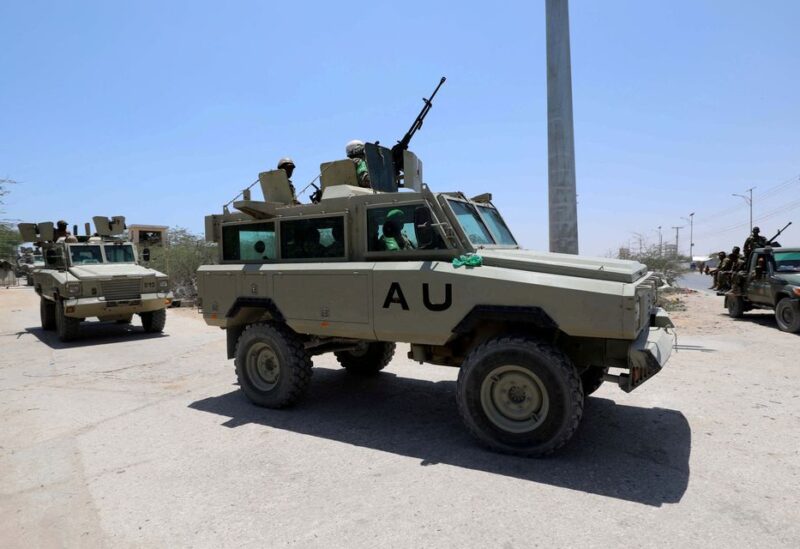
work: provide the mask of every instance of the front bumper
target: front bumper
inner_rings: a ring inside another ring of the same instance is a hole
[[[64,300],[64,308],[66,316],[75,318],[106,317],[123,316],[154,311],[168,307],[174,297],[172,292],[143,293],[138,299],[115,301],[107,301],[103,298],[96,297],[86,298],[69,298]]]
[[[638,337],[630,346],[628,352],[628,362],[629,372],[618,376],[617,382],[624,391],[630,392],[659,372],[669,359],[676,342],[676,331],[672,322],[664,309],[658,308],[655,313],[651,315],[650,325],[642,330]]]

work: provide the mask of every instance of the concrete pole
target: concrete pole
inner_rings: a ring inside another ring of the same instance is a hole
[[[675,251],[675,253],[676,257],[679,257],[679,231],[684,227],[680,226],[671,227],[676,230]]]
[[[551,252],[578,254],[577,209],[573,122],[571,69],[568,10],[568,0],[546,0],[546,31],[548,118],[549,229],[549,248]]]

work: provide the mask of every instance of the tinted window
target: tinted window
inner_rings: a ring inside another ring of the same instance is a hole
[[[800,271],[800,252],[776,252],[774,255],[776,271],[781,272],[795,272]]]
[[[473,206],[464,202],[448,200],[460,224],[472,243],[476,245],[491,245],[495,243],[489,231]]]
[[[488,206],[478,206],[479,210],[487,224],[497,240],[497,243],[503,245],[518,245],[507,226],[497,210],[495,208]]]
[[[344,219],[341,215],[337,217],[291,220],[281,221],[281,256],[285,259],[345,258],[345,250]]]
[[[419,205],[404,205],[369,209],[367,213],[368,251],[397,251],[418,249],[418,240],[414,223],[414,213],[419,208],[427,208],[427,206]],[[446,247],[439,234],[435,231],[433,244],[426,249],[445,249]]]
[[[132,245],[105,245],[105,253],[107,261],[111,263],[134,263],[134,255]]]
[[[70,246],[71,261],[73,265],[82,265],[103,263],[101,248],[99,245],[88,245],[84,246]]]
[[[223,260],[234,261],[264,261],[276,258],[275,229],[273,222],[222,226]]]

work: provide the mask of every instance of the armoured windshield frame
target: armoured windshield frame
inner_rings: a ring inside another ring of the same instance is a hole
[[[66,255],[71,266],[121,264],[138,264],[137,257],[137,252],[135,246],[130,242],[98,241],[100,242],[89,242],[65,243]],[[129,261],[122,262],[118,261],[109,261],[105,252],[107,246],[126,246],[130,247],[133,259]],[[99,248],[101,261],[91,262],[76,261],[74,255],[74,251],[82,248]]]
[[[519,245],[499,212],[495,206],[489,202],[476,202],[453,196],[446,196],[446,203],[454,219],[459,225],[464,234],[469,240],[471,244],[477,248],[508,249],[518,249]],[[473,219],[479,222],[478,227],[483,229],[491,241],[490,243],[480,242],[475,242],[461,220],[460,215],[456,208],[461,208],[466,207],[473,212]],[[487,221],[487,213],[483,212],[481,208],[491,209],[496,213],[499,220],[508,233],[508,235],[514,242],[514,244],[507,244],[501,243],[505,238],[498,231],[491,222]],[[453,206],[458,203],[460,206]]]

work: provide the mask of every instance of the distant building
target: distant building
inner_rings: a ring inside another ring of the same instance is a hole
[[[619,248],[618,257],[620,259],[631,259],[631,255],[630,248],[626,247],[621,247]]]
[[[664,255],[667,257],[677,257],[678,254],[676,245],[672,244],[664,244]]]

